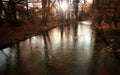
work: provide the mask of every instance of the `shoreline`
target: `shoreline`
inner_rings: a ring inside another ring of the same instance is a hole
[[[31,24],[28,22],[22,22],[20,26],[12,27],[6,24],[1,27],[0,28],[0,50],[5,48],[15,43],[17,43],[21,41],[25,40],[30,37],[37,35],[42,32],[44,32],[54,28],[68,23],[73,23],[78,21],[66,22],[62,22],[58,21],[52,22],[48,22],[47,25],[42,26],[38,25],[40,24],[39,21],[36,21],[36,23],[35,21],[33,25],[33,23]],[[116,30],[116,28],[109,26],[111,25],[105,24],[100,27],[96,26],[98,25],[93,25],[93,28],[96,30],[105,31],[109,31],[120,30],[120,25]]]
[[[25,24],[27,23],[22,23],[26,25],[22,25],[15,27],[11,27],[7,25],[4,26],[0,28],[0,50],[1,50],[15,43],[19,43],[18,42],[26,40],[26,39],[39,34],[39,33],[44,32],[59,26],[63,25],[67,23],[70,23],[68,22],[63,22],[55,21],[57,22],[52,22],[46,23],[48,24],[44,26],[40,26],[38,22],[35,22],[38,24],[30,25],[29,23]]]

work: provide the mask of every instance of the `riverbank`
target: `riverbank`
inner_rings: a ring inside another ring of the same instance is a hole
[[[0,49],[1,49],[12,44],[12,43],[19,42],[19,41],[27,39],[29,37],[39,33],[43,31],[49,30],[50,29],[61,25],[67,22],[62,22],[62,23],[58,21],[46,23],[48,24],[45,26],[40,26],[40,25],[39,21],[37,21],[35,22],[30,24],[29,22],[22,22],[21,25],[14,27],[12,27],[7,24],[2,25],[0,28]]]
[[[12,43],[19,42],[19,41],[27,39],[27,38],[37,34],[43,31],[45,31],[53,28],[64,24],[64,23],[68,23],[66,22],[61,22],[57,21],[53,22],[48,22],[46,26],[44,25],[45,26],[40,26],[40,25],[39,21],[37,21],[33,23],[25,22],[20,22],[22,23],[18,26],[14,27],[12,27],[7,24],[2,25],[0,28],[0,49],[1,49],[12,44]],[[119,28],[115,28],[114,25],[102,24],[101,28],[100,26],[99,28],[97,24],[93,24],[95,25],[92,25],[93,28],[104,31],[119,30],[120,30],[120,26],[117,27]]]

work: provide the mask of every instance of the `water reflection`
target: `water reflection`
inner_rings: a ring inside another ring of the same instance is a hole
[[[51,48],[51,42],[48,32],[44,32],[43,34],[42,32],[44,44],[44,50],[45,58],[45,62],[47,65],[50,61],[50,57],[51,59],[50,55],[51,56],[50,54],[52,46]]]
[[[104,75],[100,72],[105,69],[104,67],[107,63],[107,68],[115,67],[117,71],[119,68],[118,69],[116,65],[118,65],[113,63],[117,61],[112,60],[114,59],[114,57],[106,54],[99,54],[94,53],[94,46],[98,44],[95,44],[95,39],[97,36],[95,38],[95,34],[90,25],[93,23],[90,21],[82,21],[82,22],[70,24],[69,25],[61,26],[46,32],[40,33],[40,35],[34,36],[26,40],[19,43],[17,43],[10,47],[4,49],[0,51],[0,75],[57,75],[55,74],[60,75]],[[111,64],[115,64],[114,65],[114,66],[109,65]],[[110,72],[110,70],[106,71],[104,72]],[[118,71],[116,75],[120,74]],[[108,58],[110,59],[108,60],[104,60]],[[107,62],[111,61],[113,61],[109,63]]]

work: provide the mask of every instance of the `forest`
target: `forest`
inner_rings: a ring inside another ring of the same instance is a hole
[[[116,28],[119,20],[120,14],[120,1],[118,0],[0,0],[0,25],[4,24],[5,21],[11,25],[15,25],[16,27],[20,19],[21,20],[28,21],[33,22],[31,21],[39,20],[41,26],[42,25],[46,25],[47,23],[47,22],[51,21],[51,18],[54,21],[58,20],[59,21],[70,21],[70,19],[82,20],[82,18],[86,18],[97,19],[99,23],[98,23],[99,25],[104,19],[104,21],[109,23],[113,21],[115,25]],[[66,4],[63,4],[64,3]]]
[[[0,0],[0,75],[120,75],[120,19],[120,0]]]
[[[73,22],[77,22],[89,20],[93,22],[92,28],[93,26],[95,29],[106,30],[110,31],[111,29],[117,30],[115,29],[119,30],[120,22],[120,0],[0,0],[0,40],[0,45],[3,45],[9,42],[22,39],[29,35],[38,33],[38,32],[50,29],[57,26],[62,24],[63,23]]]

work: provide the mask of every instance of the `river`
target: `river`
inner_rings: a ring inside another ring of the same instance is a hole
[[[96,36],[96,34],[94,30],[92,28],[92,21],[81,21],[81,22],[69,24],[63,25],[65,26],[60,26],[45,32],[38,34],[40,35],[33,36],[23,41],[16,43],[9,47],[5,48],[0,51],[0,75],[120,75],[120,62],[111,52],[102,50],[102,47],[107,48],[102,41],[97,41],[96,43],[96,39],[100,37],[98,36]],[[100,49],[100,51],[97,51],[97,49]]]

